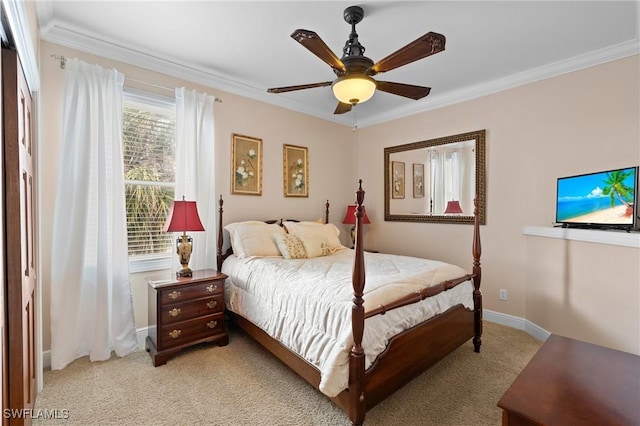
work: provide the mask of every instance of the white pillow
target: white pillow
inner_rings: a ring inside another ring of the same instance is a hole
[[[253,256],[279,256],[281,255],[273,237],[277,234],[285,234],[284,229],[276,224],[268,224],[264,222],[256,221],[247,221],[228,224],[224,227],[230,233],[230,239],[233,251],[237,257],[242,258]]]
[[[282,256],[287,259],[297,259],[306,258],[307,256],[305,249],[302,242],[298,236],[291,234],[275,234],[274,238]]]
[[[329,245],[327,238],[320,236],[321,237],[313,236],[308,236],[304,237],[299,237],[303,245],[307,258],[311,258],[329,255],[332,251]],[[295,233],[290,235],[298,237]]]
[[[333,224],[322,224],[315,222],[294,222],[286,221],[282,223],[285,226],[289,233],[298,235],[303,240],[308,237],[325,237],[330,248],[338,248],[343,247],[339,238],[340,230]]]

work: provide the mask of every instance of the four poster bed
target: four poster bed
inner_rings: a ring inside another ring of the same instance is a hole
[[[367,411],[470,339],[476,352],[480,351],[482,328],[482,311],[479,222],[476,211],[472,246],[473,264],[471,274],[456,266],[436,261],[387,254],[365,253],[362,240],[363,193],[361,180],[357,192],[355,249],[348,249],[339,243],[337,227],[329,223],[329,204],[327,200],[324,223],[284,221],[234,223],[223,227],[223,201],[220,197],[217,268],[229,276],[225,285],[227,312],[236,324],[344,410],[354,426],[362,424]],[[230,232],[231,249],[223,254],[223,228]]]

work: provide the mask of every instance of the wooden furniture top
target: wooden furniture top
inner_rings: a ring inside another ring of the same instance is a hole
[[[174,272],[171,277],[172,278],[166,280],[154,278],[148,279],[148,283],[152,288],[160,289],[163,287],[173,286],[181,284],[194,284],[203,281],[208,281],[226,279],[228,276],[213,269],[206,269],[204,270],[195,270],[192,277],[176,277]]]
[[[542,425],[576,425],[580,424],[619,425],[640,424],[640,356],[635,355],[555,335],[551,335],[524,369],[498,403],[498,407]]]

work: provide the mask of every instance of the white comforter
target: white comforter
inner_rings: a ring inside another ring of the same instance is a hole
[[[353,294],[352,275],[354,250],[342,249],[329,256],[306,259],[287,260],[281,257],[266,257],[242,259],[232,256],[225,260],[221,271],[228,275],[225,293],[227,308],[251,321],[319,369],[321,373],[320,390],[328,396],[335,396],[348,387],[349,352],[353,344],[351,324],[351,314]],[[462,268],[441,262],[397,255],[365,253],[365,310],[369,310],[426,287],[467,274]],[[472,284],[468,281],[421,302],[366,319],[362,346],[365,352],[365,368],[369,367],[386,346],[391,337],[459,303],[470,309],[473,307]]]

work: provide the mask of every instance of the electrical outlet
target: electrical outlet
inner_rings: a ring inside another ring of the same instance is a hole
[[[507,290],[505,289],[500,289],[499,292],[499,299],[505,301],[507,300]]]

